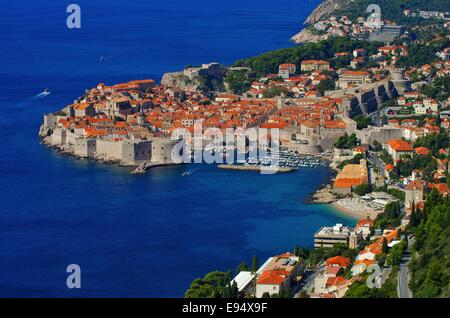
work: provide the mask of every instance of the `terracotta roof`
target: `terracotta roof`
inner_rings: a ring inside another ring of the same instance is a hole
[[[271,270],[266,270],[262,272],[257,281],[257,284],[275,285],[279,285],[282,284],[289,274],[289,272],[282,270],[273,269]]]
[[[374,260],[357,260],[354,262],[354,266],[355,266],[363,264],[367,266],[367,267],[371,265],[376,263],[376,261]]]
[[[326,61],[322,60],[305,60],[300,63],[302,64],[318,64],[325,65],[330,64]]]
[[[426,155],[430,154],[431,150],[426,147],[418,147],[414,149],[417,154],[420,155]]]
[[[348,258],[341,256],[337,256],[329,258],[326,261],[327,265],[338,265],[342,267],[347,267],[351,262]]]
[[[369,74],[369,72],[367,71],[344,71],[343,70],[342,75],[351,76],[368,76]]]
[[[365,226],[372,227],[374,225],[374,221],[370,219],[364,218],[366,219],[362,219],[357,223],[356,227],[367,227]]]
[[[329,277],[326,284],[328,286],[339,286],[346,285],[348,282],[345,278],[341,276],[336,276],[338,277]]]
[[[403,140],[399,139],[397,140],[392,140],[388,141],[389,146],[394,150],[397,151],[403,151],[401,152],[409,151],[413,151],[412,145]]]

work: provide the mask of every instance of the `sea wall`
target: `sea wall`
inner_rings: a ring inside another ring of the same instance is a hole
[[[124,165],[138,165],[145,162],[163,163],[170,162],[170,154],[172,141],[166,138],[161,138],[155,143],[154,152],[152,150],[152,141],[148,140],[119,140],[117,141],[104,139],[86,138],[76,134],[67,129],[59,127],[55,127],[51,130],[49,127],[41,126],[40,133],[44,143],[79,158],[92,158],[99,161],[117,163]],[[43,134],[44,130],[47,133]]]
[[[101,160],[110,161],[121,161],[122,159],[122,142],[107,140],[97,139],[97,144],[95,157]]]

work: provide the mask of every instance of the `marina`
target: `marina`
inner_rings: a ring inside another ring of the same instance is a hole
[[[291,150],[284,148],[280,148],[278,152],[269,151],[265,154],[261,156],[255,156],[250,155],[245,159],[237,160],[237,164],[242,165],[245,167],[258,166],[266,167],[269,166],[276,166],[282,168],[296,169],[303,168],[316,168],[322,164],[321,160],[316,157],[305,155],[300,154]]]

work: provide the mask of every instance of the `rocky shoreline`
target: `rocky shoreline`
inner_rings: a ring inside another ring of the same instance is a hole
[[[327,167],[331,170],[326,182],[319,187],[316,191],[311,194],[307,200],[311,204],[330,204],[338,200],[333,192],[332,185],[335,179],[337,173],[337,169],[332,165],[330,160],[327,159]]]
[[[308,28],[306,28],[301,31],[293,36],[290,40],[295,43],[298,44],[310,42],[315,43],[322,41],[320,40],[324,40],[327,38],[326,35],[321,35],[315,34]]]
[[[125,167],[129,167],[131,166],[126,166],[121,164],[120,161],[108,159],[108,158],[102,156],[90,157],[86,157],[80,156],[75,154],[72,149],[61,146],[56,146],[50,143],[45,137],[41,137],[41,144],[56,151],[60,154],[69,156],[75,159],[82,160],[93,160],[100,163],[107,165],[115,165]]]

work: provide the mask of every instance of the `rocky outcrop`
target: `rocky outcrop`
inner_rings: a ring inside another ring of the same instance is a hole
[[[315,34],[309,29],[304,29],[299,33],[293,36],[291,39],[294,43],[304,43],[311,42],[316,43],[322,40],[323,40],[327,39],[327,35],[321,35]]]
[[[181,71],[182,72],[178,72],[166,73],[164,74],[161,81],[161,85],[168,87],[178,88],[187,91],[200,91],[200,83],[194,79],[191,80],[189,77],[185,76],[183,72]]]
[[[51,128],[49,127],[47,127],[43,125],[41,125],[39,131],[39,133],[38,133],[41,138],[49,137],[53,132]]]
[[[308,17],[305,22],[305,24],[312,25],[321,20],[325,16],[342,7],[349,1],[347,0],[326,0],[317,7]],[[292,37],[291,40],[296,43],[317,42],[326,39],[326,35],[321,35],[313,34],[309,29],[305,29],[300,32]]]
[[[211,91],[218,91],[223,89],[223,80],[229,70],[218,63],[212,62],[214,63],[204,64],[198,67],[192,67],[184,69],[183,71],[164,74],[161,84],[167,87],[178,88],[187,91],[200,91],[204,92]]]
[[[326,0],[317,7],[308,17],[305,22],[307,24],[313,24],[319,21],[324,16],[331,13],[335,10],[340,8],[348,1],[342,0]]]
[[[333,190],[330,184],[327,184],[326,186],[318,190],[312,195],[310,199],[310,203],[317,204],[328,204],[332,203],[336,201],[336,198],[333,192]]]

